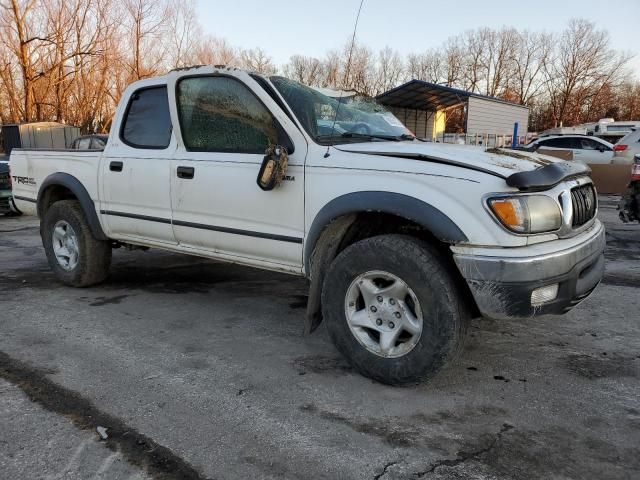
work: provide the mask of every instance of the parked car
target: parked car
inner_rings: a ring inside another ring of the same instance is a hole
[[[549,150],[572,150],[574,159],[586,164],[608,164],[612,163],[614,146],[610,143],[597,137],[581,135],[555,135],[549,136],[541,137],[533,141],[524,147],[525,150],[531,151],[535,151],[541,148]]]
[[[8,162],[0,161],[0,214],[5,214],[13,212],[12,205],[12,196],[11,179],[9,170],[9,166]]]
[[[127,88],[115,113],[109,142],[103,152],[14,150],[11,155],[15,194],[20,210],[40,216],[42,240],[50,267],[62,283],[82,288],[107,279],[113,246],[153,247],[307,277],[311,281],[304,331],[313,332],[323,320],[336,347],[360,373],[390,385],[414,382],[434,375],[460,346],[470,317],[477,314],[504,319],[564,313],[588,297],[604,275],[605,228],[596,217],[597,197],[587,166],[534,153],[420,142],[389,112],[359,103],[345,104],[292,80],[220,67],[193,67],[137,82]],[[343,131],[326,133],[325,119],[333,115]]]
[[[640,154],[640,128],[627,134],[614,145],[614,152],[613,163],[617,163],[634,164],[634,155]]]
[[[72,149],[89,150],[104,150],[108,139],[108,135],[98,134],[89,135],[81,136],[74,140],[71,146]]]
[[[620,217],[621,220],[626,223],[634,221],[640,222],[640,154],[636,154],[634,158],[634,162],[632,166],[630,181],[627,191],[623,194],[618,208]]]

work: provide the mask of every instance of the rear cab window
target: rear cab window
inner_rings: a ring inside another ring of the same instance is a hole
[[[133,148],[146,149],[166,149],[170,144],[172,128],[166,86],[159,86],[140,89],[132,94],[122,123],[120,135],[122,141]]]

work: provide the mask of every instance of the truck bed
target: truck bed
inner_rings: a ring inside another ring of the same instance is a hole
[[[23,213],[37,215],[36,203],[39,189],[44,181],[51,175],[57,172],[74,172],[74,176],[85,186],[92,200],[97,201],[98,186],[97,181],[101,151],[64,149],[55,150],[43,149],[14,149],[10,156],[11,174],[13,178],[13,193],[16,205]]]

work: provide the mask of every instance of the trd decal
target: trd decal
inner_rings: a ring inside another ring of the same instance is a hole
[[[16,176],[12,176],[13,180],[16,184],[20,184],[36,186],[36,182],[34,178],[30,177]]]

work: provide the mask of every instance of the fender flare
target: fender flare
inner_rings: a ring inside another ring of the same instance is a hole
[[[53,186],[61,186],[66,188],[71,191],[78,200],[85,215],[87,222],[94,237],[98,240],[106,241],[108,238],[105,234],[100,223],[96,212],[95,205],[84,185],[75,177],[69,174],[61,172],[57,172],[50,175],[45,179],[39,189],[37,199],[37,210],[38,216],[42,219],[44,215],[44,206],[45,193],[47,189]]]
[[[410,196],[393,192],[377,191],[361,191],[343,195],[332,200],[320,210],[313,221],[304,244],[304,266],[307,277],[310,273],[312,253],[322,232],[334,219],[347,214],[373,211],[383,213],[392,214],[414,222],[425,228],[441,241],[448,243],[456,243],[467,242],[468,238],[458,226],[446,215],[432,205]]]

